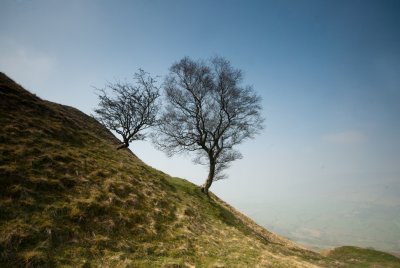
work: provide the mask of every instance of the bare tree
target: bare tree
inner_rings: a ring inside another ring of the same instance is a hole
[[[194,61],[187,57],[172,65],[170,72],[165,81],[164,86],[166,98],[166,106],[161,118],[158,132],[155,141],[158,146],[170,156],[176,153],[189,152],[196,152],[195,163],[208,165],[209,169],[208,176],[201,188],[204,193],[208,195],[209,189],[213,182],[224,177],[221,171],[227,168],[230,162],[242,157],[242,154],[233,148],[248,138],[252,138],[262,129],[263,119],[261,115],[260,98],[250,86],[241,86],[243,76],[241,71],[232,67],[229,61],[220,57],[215,57],[208,61]]]
[[[95,118],[109,129],[114,131],[122,136],[123,142],[117,149],[128,148],[131,141],[138,140],[143,140],[145,137],[144,130],[155,125],[157,113],[159,108],[157,104],[157,100],[160,95],[159,89],[156,85],[156,80],[140,68],[134,75],[134,84],[123,82],[107,83],[103,89],[96,89],[100,92],[99,96],[99,108],[95,110]]]

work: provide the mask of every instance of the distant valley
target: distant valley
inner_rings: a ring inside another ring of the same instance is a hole
[[[298,195],[283,199],[269,199],[261,202],[234,204],[242,211],[268,229],[308,247],[316,249],[330,248],[348,244],[378,249],[396,253],[400,253],[400,197],[395,193],[399,193],[400,183],[393,181],[376,184],[367,184],[356,187],[345,187],[337,184],[335,189],[329,188],[332,192],[310,197],[302,194],[302,187],[299,187]]]

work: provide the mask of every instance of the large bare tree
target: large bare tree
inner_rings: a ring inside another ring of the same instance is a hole
[[[262,129],[263,119],[260,113],[261,109],[260,98],[250,86],[242,86],[243,75],[241,71],[232,67],[229,61],[220,57],[215,57],[207,61],[195,61],[186,57],[170,67],[170,72],[165,81],[164,86],[166,101],[165,109],[161,117],[158,134],[156,138],[156,145],[170,156],[176,153],[189,152],[196,152],[195,163],[208,165],[209,169],[208,176],[201,188],[204,193],[208,195],[209,189],[213,182],[224,177],[221,171],[227,168],[229,163],[241,157],[241,153],[235,150],[235,146],[252,137]]]
[[[141,140],[145,138],[144,130],[155,125],[157,121],[157,114],[159,107],[157,100],[160,95],[159,90],[156,84],[156,80],[143,70],[139,69],[134,75],[134,83],[123,82],[107,83],[104,88],[98,89],[99,93],[99,108],[95,109],[95,118],[109,129],[121,135],[123,142],[117,149],[127,148],[132,141],[137,140]]]

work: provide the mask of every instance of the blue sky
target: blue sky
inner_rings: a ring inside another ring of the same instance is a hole
[[[216,55],[225,56],[236,67],[245,71],[245,84],[250,84],[262,96],[266,126],[264,132],[255,139],[240,146],[244,158],[233,163],[228,171],[229,179],[215,183],[211,189],[223,198],[246,211],[245,204],[252,200],[266,204],[298,195],[303,199],[331,189],[347,189],[359,184],[400,185],[400,1],[311,1],[307,0],[253,1],[177,1],[15,1],[5,0],[0,2],[0,69],[28,89],[43,98],[76,107],[90,115],[98,102],[92,86],[100,87],[115,79],[130,79],[138,67],[160,77],[161,82],[171,64],[185,56],[200,60]],[[132,143],[132,150],[147,163],[172,175],[183,177],[200,184],[206,176],[206,168],[192,164],[190,155],[169,158],[153,148],[149,142]],[[400,206],[399,199],[394,199],[391,205]]]

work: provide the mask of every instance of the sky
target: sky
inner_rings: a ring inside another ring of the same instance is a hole
[[[211,190],[262,224],[272,227],[279,222],[278,215],[294,212],[283,204],[296,203],[295,212],[305,212],[316,204],[341,210],[351,202],[380,204],[392,209],[386,219],[396,222],[400,234],[400,192],[392,190],[400,187],[400,1],[337,0],[333,1],[289,0],[246,1],[232,0],[204,1],[185,0],[115,1],[58,1],[4,0],[0,3],[0,70],[32,92],[45,99],[75,107],[88,114],[92,113],[98,102],[94,89],[117,79],[132,79],[133,73],[141,68],[155,76],[162,82],[172,64],[186,56],[196,59],[205,59],[218,55],[230,60],[233,66],[242,70],[245,75],[244,84],[251,85],[262,98],[263,114],[266,119],[264,131],[253,140],[246,141],[237,148],[243,153],[243,159],[235,161],[227,172],[229,179],[215,182]],[[201,184],[207,175],[206,167],[192,164],[190,155],[169,157],[155,149],[149,141],[132,143],[131,149],[148,164],[167,173]],[[272,221],[267,215],[271,206],[280,211]],[[400,237],[396,237],[392,249],[400,251]],[[319,207],[312,211],[325,211]]]

